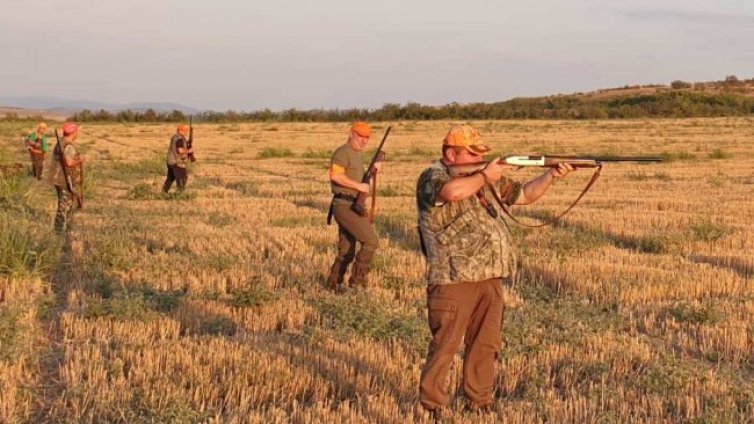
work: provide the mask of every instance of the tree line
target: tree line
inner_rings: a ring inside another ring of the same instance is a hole
[[[621,89],[609,90],[610,95],[585,95],[581,93],[543,97],[519,98],[493,103],[454,103],[438,106],[433,106],[412,102],[404,104],[388,103],[379,108],[323,109],[300,110],[295,108],[279,111],[267,109],[248,112],[239,112],[231,110],[225,112],[207,111],[193,115],[194,121],[216,123],[257,122],[347,122],[357,120],[381,121],[422,120],[495,120],[518,119],[611,119],[709,117],[744,116],[754,115],[754,97],[747,95],[754,80],[739,80],[734,76],[729,76],[723,81],[693,84],[675,80],[670,86],[627,86],[622,89],[653,88],[650,94],[620,94]],[[127,110],[116,112],[82,110],[68,119],[81,122],[184,122],[189,118],[182,111],[160,112],[148,109],[144,111]]]
[[[319,109],[305,110],[291,109],[280,111],[263,110],[248,112],[229,111],[225,112],[207,111],[192,116],[196,122],[224,123],[247,122],[347,122],[357,120],[383,121],[420,120],[454,120],[559,119],[610,119],[708,117],[743,116],[754,115],[754,98],[738,94],[709,94],[671,91],[664,93],[630,96],[604,100],[586,99],[576,96],[563,96],[548,98],[522,98],[496,103],[449,104],[441,106],[430,106],[417,103],[397,104],[387,104],[377,109]],[[170,112],[158,112],[150,109],[142,112],[128,110],[118,112],[82,110],[68,119],[79,122],[180,122],[188,119],[185,113],[177,110]]]

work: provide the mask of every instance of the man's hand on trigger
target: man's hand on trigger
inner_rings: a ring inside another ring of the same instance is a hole
[[[515,167],[507,164],[500,158],[496,158],[489,163],[482,171],[488,182],[497,182],[501,179],[503,174],[510,171],[515,169]]]

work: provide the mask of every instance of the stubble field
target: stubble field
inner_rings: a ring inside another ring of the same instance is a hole
[[[394,125],[379,183],[376,226],[381,242],[372,267],[372,287],[366,291],[337,296],[323,286],[335,250],[337,227],[324,225],[330,197],[326,171],[331,151],[346,140],[347,124],[195,124],[196,166],[192,168],[185,194],[161,196],[165,152],[173,125],[85,125],[79,141],[87,158],[87,202],[64,239],[51,236],[55,194],[49,186],[20,177],[0,177],[1,228],[7,233],[0,269],[0,422],[334,422],[355,423],[430,422],[417,406],[417,384],[428,341],[423,260],[418,248],[414,190],[417,175],[437,157],[448,122],[402,122]],[[595,153],[611,155],[660,155],[667,160],[659,165],[609,164],[583,201],[555,227],[531,230],[512,225],[522,266],[517,284],[509,293],[494,415],[464,413],[462,397],[454,398],[450,422],[573,423],[754,422],[754,119],[716,119],[609,121],[506,121],[473,123],[499,153]],[[556,183],[542,201],[514,212],[529,222],[552,216],[569,205],[590,177],[584,169]],[[34,124],[1,123],[2,163],[25,162],[19,136]],[[460,367],[457,358],[449,384],[459,387]],[[538,172],[521,169],[512,178],[525,180]],[[375,123],[373,148],[387,124]]]

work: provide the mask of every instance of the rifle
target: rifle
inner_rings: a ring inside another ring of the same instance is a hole
[[[493,161],[519,167],[539,167],[556,168],[561,164],[568,164],[574,168],[594,168],[595,170],[587,184],[577,198],[567,209],[548,221],[535,225],[525,224],[513,217],[495,189],[491,184],[486,183],[495,200],[506,215],[520,225],[528,227],[541,227],[553,224],[570,211],[583,197],[599,177],[604,163],[609,162],[636,162],[643,163],[662,162],[662,158],[652,157],[634,157],[630,156],[622,157],[584,155],[586,156],[554,155],[516,155],[508,156],[503,159],[494,159]],[[490,162],[483,161],[466,164],[452,165],[448,167],[450,175],[454,178],[471,175],[482,171]],[[484,205],[492,216],[496,216],[491,205]]]
[[[375,164],[382,161],[385,155],[383,149],[383,147],[390,132],[392,127],[389,125],[362,179],[362,183],[372,184],[373,197],[369,216],[370,222],[373,222],[376,205],[377,171],[375,168]],[[362,217],[367,216],[366,209],[366,200],[369,194],[365,193],[359,192],[354,202],[351,207],[352,210]]]
[[[61,146],[61,141],[56,127],[55,131],[55,135],[57,142],[56,146],[53,152],[61,167],[66,184],[66,189],[72,196],[76,202],[77,206],[79,209],[83,208],[83,194],[79,194],[75,192],[72,180],[67,167],[64,150]],[[83,185],[83,166],[80,164],[82,183]]]
[[[187,150],[191,150],[193,146],[193,132],[192,117],[190,114],[189,121],[189,137],[187,143]],[[191,163],[196,161],[196,159],[193,152],[192,152],[187,155]]]

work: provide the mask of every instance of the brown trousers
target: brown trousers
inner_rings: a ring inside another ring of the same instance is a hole
[[[32,175],[39,180],[43,179],[42,178],[43,167],[44,163],[45,153],[35,153],[30,151],[29,153],[31,162]]]
[[[183,191],[186,187],[188,176],[186,168],[183,168],[175,165],[171,165],[167,164],[167,172],[166,179],[163,186],[163,192],[166,193],[169,191],[172,186],[173,182],[176,182],[177,187],[179,191]]]
[[[463,390],[472,407],[484,406],[493,403],[495,361],[499,354],[502,342],[501,329],[504,309],[501,279],[491,279],[485,281],[429,286],[427,290],[428,318],[432,339],[429,346],[427,358],[421,375],[420,386],[420,402],[427,409],[432,410],[447,406],[450,402],[450,393],[448,379],[451,364],[463,340],[465,347],[465,355],[463,363]]]
[[[351,263],[355,258],[357,263],[361,264],[368,265],[378,246],[379,240],[372,225],[367,217],[363,217],[357,214],[350,209],[350,205],[344,205],[336,204],[334,207],[333,215],[339,227],[338,260],[345,264]],[[357,241],[362,245],[357,255],[356,253],[356,245]]]

